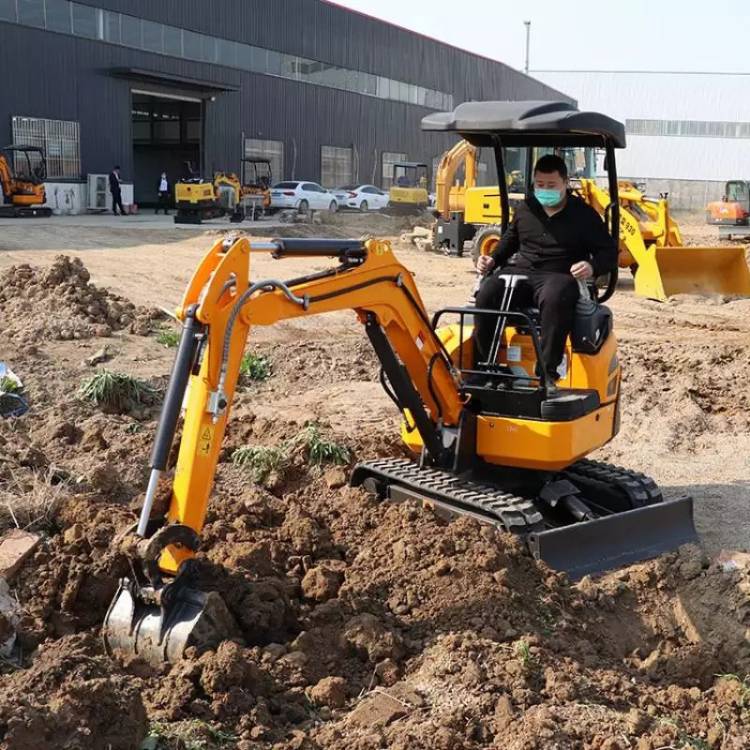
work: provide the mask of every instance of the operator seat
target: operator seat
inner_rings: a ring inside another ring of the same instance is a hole
[[[579,418],[598,409],[601,403],[597,390],[563,389],[549,396],[542,387],[520,386],[512,383],[512,378],[506,377],[484,386],[467,385],[461,390],[471,398],[469,408],[489,414],[555,421],[567,421]],[[581,295],[576,308],[576,315],[571,336],[572,351],[587,354],[596,354],[612,332],[612,313],[608,308],[595,300],[595,285],[579,282]],[[499,310],[525,313],[538,334],[540,329],[540,312],[538,308],[523,303],[531,298],[530,289],[527,284],[528,276],[520,273],[503,274],[506,278],[505,292]],[[496,355],[505,325],[511,322],[510,318],[504,319],[501,314],[491,349]],[[530,334],[529,325],[512,320],[513,324],[521,334]],[[497,371],[510,370],[505,365]]]

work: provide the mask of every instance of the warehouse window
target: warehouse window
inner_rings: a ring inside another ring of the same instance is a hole
[[[325,187],[334,188],[346,185],[352,182],[353,176],[353,152],[352,148],[347,148],[328,146],[321,146],[321,184]]]
[[[249,139],[245,139],[244,154],[246,158],[264,158],[270,161],[272,173],[272,178],[274,182],[282,180],[284,176],[283,172],[284,150],[283,142],[271,140]]]
[[[380,98],[404,102],[434,109],[452,109],[453,97],[449,94],[425,88],[414,84],[373,75],[365,72],[342,68],[298,56],[198,33],[184,29],[68,0],[0,0],[0,20],[98,40],[175,57],[223,65],[262,74],[278,76]]]
[[[48,179],[68,178],[79,179],[81,174],[80,161],[80,142],[78,122],[14,116],[12,120],[12,136],[14,145],[28,145],[41,147],[46,154]]]
[[[408,154],[396,152],[383,152],[382,157],[382,177],[381,184],[383,189],[387,190],[391,187],[393,179],[393,170],[394,164],[405,161],[406,161]]]
[[[676,120],[635,119],[626,119],[626,132],[631,135],[681,137],[740,138],[750,138],[750,122],[715,121]]]

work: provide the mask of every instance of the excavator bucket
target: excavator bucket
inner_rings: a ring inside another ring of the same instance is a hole
[[[116,654],[139,658],[157,667],[167,662],[174,663],[182,658],[187,648],[194,647],[200,652],[214,648],[222,641],[236,634],[236,625],[221,596],[215,592],[203,592],[180,583],[169,585],[157,592],[152,589],[142,589],[129,579],[121,579],[118,591],[109,608],[103,626],[102,635],[107,652],[112,655]]]
[[[750,272],[743,247],[680,247],[652,247],[647,250],[645,258],[640,261],[635,276],[635,290],[637,295],[663,301],[674,295],[684,293],[750,296]]]

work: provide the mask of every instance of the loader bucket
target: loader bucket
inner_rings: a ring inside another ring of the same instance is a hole
[[[750,296],[750,274],[743,247],[651,247],[635,273],[635,290],[637,295],[663,301],[676,294],[687,293]]]
[[[161,589],[161,606],[128,579],[122,579],[117,593],[107,613],[102,631],[105,648],[110,655],[115,654],[138,657],[156,667],[168,662],[173,663],[181,659],[187,648],[194,647],[200,652],[215,648],[221,641],[233,636],[237,629],[233,618],[220,595],[215,592],[203,592],[183,584],[172,590]]]
[[[691,497],[683,497],[592,520],[530,534],[527,540],[534,557],[545,562],[553,569],[565,571],[573,580],[649,559],[674,550],[684,544],[699,542],[693,519],[693,501]]]

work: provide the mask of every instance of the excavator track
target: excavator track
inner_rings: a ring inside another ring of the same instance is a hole
[[[644,474],[608,463],[585,459],[576,462],[562,474],[581,489],[582,493],[600,509],[618,512],[662,502],[664,497],[654,480]],[[618,493],[624,502],[624,506],[616,509],[604,507],[589,495],[608,491]]]
[[[465,478],[449,471],[420,466],[409,459],[392,458],[360,463],[355,468],[350,481],[353,486],[361,485],[381,498],[396,501],[411,499],[430,502],[452,514],[466,515],[495,525],[524,538],[532,555],[556,569],[565,571],[574,579],[653,557],[698,539],[692,517],[692,498],[688,497],[665,501],[656,483],[644,474],[603,462],[584,460],[575,463],[556,478],[571,482],[593,517],[587,520],[566,522],[542,500],[508,493],[490,482]]]
[[[465,479],[448,471],[427,467],[421,467],[409,459],[389,458],[360,463],[355,468],[350,482],[354,486],[363,485],[380,496],[395,500],[410,498],[428,500],[453,512],[458,512],[500,525],[509,532],[521,534],[544,529],[544,519],[533,500],[505,492],[490,484],[479,481]]]

